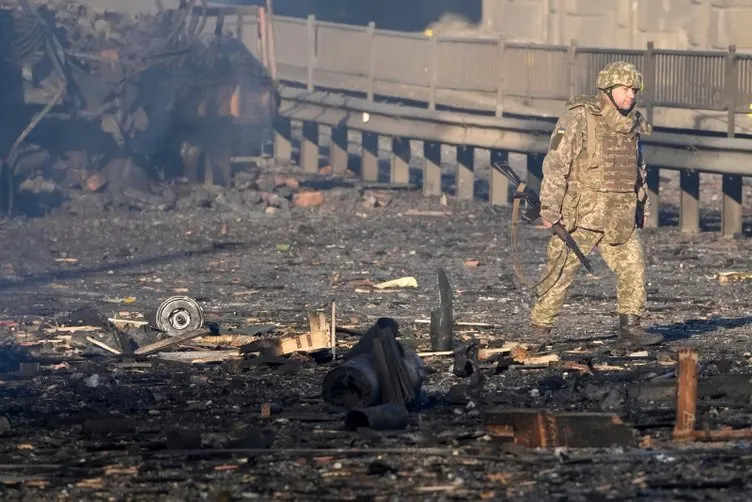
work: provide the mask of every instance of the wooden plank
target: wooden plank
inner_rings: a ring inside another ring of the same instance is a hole
[[[237,359],[241,359],[245,357],[236,350],[207,350],[203,351],[187,351],[167,352],[159,353],[157,357],[164,360],[189,363],[192,364],[216,362],[220,362]]]
[[[325,331],[329,330],[329,323],[327,322],[325,314],[322,312],[308,310],[307,312],[307,316],[309,324],[309,328],[310,332]]]
[[[121,351],[115,349],[104,343],[91,337],[86,336],[86,340],[94,345],[102,349],[115,355],[122,355]]]
[[[679,353],[679,357],[677,374],[676,411],[676,418],[675,425],[672,436],[673,440],[683,440],[691,437],[695,429],[696,419],[697,395],[697,367],[698,355],[697,351],[690,348],[682,348]]]
[[[258,337],[254,335],[236,334],[224,334],[222,335],[216,335],[195,338],[191,343],[195,345],[213,347],[217,346],[230,347],[239,347],[258,340]]]
[[[139,348],[134,351],[134,355],[141,356],[145,356],[153,354],[174,346],[184,343],[193,339],[211,334],[211,330],[205,329],[197,329],[178,336],[168,338]]]
[[[285,355],[297,352],[310,352],[329,348],[330,344],[330,332],[326,329],[299,335],[287,336],[277,340],[276,345],[279,350],[278,355]]]
[[[478,355],[479,360],[485,360],[497,354],[511,354],[513,350],[521,348],[523,349],[528,345],[518,342],[505,342],[502,347],[488,348],[479,348]],[[451,356],[454,352],[451,350],[447,350],[443,351],[426,351],[418,352],[419,357],[438,357]]]
[[[554,413],[546,410],[524,409],[490,410],[483,415],[484,426],[493,438],[514,442],[518,445],[531,448],[571,447],[576,448],[602,448],[633,445],[636,438],[634,429],[624,424],[618,416],[610,413],[568,412]]]

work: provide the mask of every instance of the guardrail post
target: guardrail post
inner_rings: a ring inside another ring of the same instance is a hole
[[[699,230],[699,173],[693,170],[683,169],[680,172],[680,186],[681,190],[680,201],[680,228],[683,233],[697,233]]]
[[[315,16],[312,14],[308,16],[306,25],[307,67],[307,89],[310,93],[314,91],[314,75],[316,55],[316,33]]]
[[[374,89],[375,67],[375,22],[369,22],[366,33],[369,41],[369,65],[368,70],[367,93],[367,97],[368,101],[374,101]]]
[[[290,163],[292,158],[291,119],[280,117],[275,120],[274,127],[274,136],[273,145],[274,155],[276,163],[284,165]]]
[[[317,123],[313,122],[303,122],[300,152],[300,164],[304,172],[309,173],[318,173],[319,169],[319,127]]]
[[[507,206],[510,204],[509,189],[509,183],[506,177],[494,169],[491,169],[489,184],[489,201],[491,205]],[[503,150],[491,150],[490,155],[490,162],[504,164],[508,163],[508,152]]]
[[[390,176],[391,183],[396,184],[409,184],[409,164],[411,153],[410,140],[407,138],[392,138],[392,150]]]
[[[646,226],[650,228],[657,228],[659,225],[659,211],[660,197],[659,193],[660,185],[660,168],[648,166],[647,171],[647,188],[650,207],[650,213],[647,218]]]
[[[332,171],[332,175],[342,175],[347,171],[349,159],[348,150],[348,131],[346,127],[342,126],[336,126],[331,128],[330,159]]]
[[[645,90],[644,95],[647,121],[652,124],[654,112],[653,107],[653,102],[655,101],[657,80],[656,75],[656,68],[654,46],[654,41],[648,41],[647,45],[647,49],[644,56],[644,65],[643,72],[644,86]]]
[[[505,62],[506,42],[504,37],[500,36],[498,40],[499,55],[498,66],[497,84],[496,107],[495,117],[503,117],[504,89]]]
[[[574,99],[576,92],[576,68],[577,46],[577,39],[571,39],[567,54],[568,60],[568,69],[569,73],[568,77],[569,87],[569,98],[570,100]]]
[[[430,70],[429,93],[429,97],[428,110],[436,110],[437,92],[438,68],[438,40],[436,36],[432,34],[430,41]]]
[[[528,153],[527,156],[527,178],[526,183],[539,194],[543,177],[543,173],[542,170],[544,155]]]
[[[724,174],[722,178],[723,203],[722,210],[722,234],[724,237],[731,238],[741,234],[743,221],[742,211],[743,189],[743,180],[741,176],[737,175]]]
[[[728,49],[726,64],[726,82],[727,118],[727,127],[728,137],[735,137],[735,115],[737,100],[738,85],[737,76],[737,60],[736,45],[731,45]]]
[[[526,46],[526,63],[525,67],[526,75],[526,104],[530,104],[532,97],[532,76],[533,56],[530,42]]]
[[[455,183],[456,187],[455,192],[456,197],[462,199],[472,199],[474,196],[474,163],[475,147],[462,145],[457,147],[457,162],[456,179]]]
[[[742,176],[725,174],[722,178],[723,203],[722,210],[722,236],[729,238],[741,233],[743,221],[742,210],[743,193],[742,188]],[[727,116],[727,133],[730,138],[735,137],[735,121],[738,89],[737,62],[736,46],[731,45],[728,50],[726,62],[726,84]]]
[[[378,144],[379,138],[378,134],[367,132],[363,132],[361,142],[362,142],[361,165],[361,179],[364,181],[378,181],[379,168],[378,161]]]
[[[442,194],[441,175],[441,144],[427,141],[424,144],[424,160],[425,158],[423,177],[423,190],[424,196],[438,196]]]

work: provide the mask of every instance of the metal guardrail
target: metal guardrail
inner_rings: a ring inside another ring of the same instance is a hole
[[[286,118],[333,127],[346,127],[353,130],[386,136],[407,137],[417,140],[445,144],[543,155],[547,152],[553,124],[544,121],[493,117],[465,113],[419,109],[391,104],[370,102],[363,99],[334,95],[323,92],[309,92],[299,88],[279,86],[280,101],[279,114]],[[653,167],[721,174],[752,175],[752,141],[746,139],[707,137],[665,132],[657,132],[643,139],[645,154]]]
[[[727,111],[729,120],[728,138],[661,132],[645,139],[645,155],[649,164],[648,189],[655,208],[659,201],[659,168],[681,170],[680,228],[687,232],[699,231],[699,172],[723,174],[723,235],[730,236],[742,231],[742,176],[752,176],[752,141],[733,138],[735,113],[748,112],[752,96],[752,55],[739,55],[732,46],[728,52],[657,51],[650,43],[645,51],[586,48],[563,46],[506,43],[503,39],[443,37],[377,30],[373,24],[362,27],[275,16],[271,32],[274,36],[274,69],[280,82],[304,85],[306,89],[280,85],[280,117],[275,132],[275,156],[282,162],[292,160],[291,119],[303,123],[299,162],[304,172],[319,172],[319,125],[331,128],[330,161],[334,175],[344,173],[348,166],[348,128],[362,133],[361,176],[366,182],[379,180],[378,136],[392,137],[391,182],[399,184],[409,182],[410,139],[423,141],[423,194],[441,194],[441,144],[457,145],[456,197],[474,198],[474,149],[489,149],[493,160],[506,160],[509,151],[528,154],[528,183],[534,187],[542,181],[542,163],[552,125],[551,121],[504,118],[504,105],[506,97],[565,101],[576,95],[594,92],[594,75],[609,61],[626,59],[635,63],[645,76],[646,90],[643,100],[650,120],[654,106]],[[508,205],[510,194],[506,180],[491,169],[488,196],[492,204]],[[375,95],[392,96],[404,101],[422,101],[424,105],[404,106],[375,101]],[[652,212],[650,226],[658,225],[658,211]],[[450,110],[437,110],[437,105],[447,105]]]

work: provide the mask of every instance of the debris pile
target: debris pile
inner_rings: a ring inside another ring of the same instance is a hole
[[[322,193],[305,187],[295,177],[264,174],[261,169],[253,166],[236,173],[230,187],[209,186],[193,183],[184,177],[155,183],[147,179],[139,171],[130,171],[134,176],[127,180],[120,170],[118,183],[102,186],[96,190],[75,184],[62,191],[67,197],[60,207],[52,209],[75,214],[90,214],[94,212],[110,212],[147,211],[154,212],[198,210],[214,211],[222,215],[233,215],[237,216],[287,214],[292,207],[317,207],[326,202]]]
[[[481,457],[483,467],[496,457],[502,464],[508,455],[527,459],[524,465],[542,462],[552,454],[556,466],[593,462],[594,450],[611,459],[625,456],[680,455],[680,442],[718,442],[750,438],[750,429],[743,427],[752,390],[750,373],[730,373],[732,364],[720,360],[702,361],[696,350],[684,349],[674,356],[645,353],[618,354],[596,342],[562,342],[555,353],[529,352],[527,345],[509,340],[501,346],[484,344],[481,332],[495,325],[452,319],[447,333],[437,338],[428,320],[414,323],[426,326],[420,338],[404,337],[395,318],[379,317],[364,333],[337,324],[334,301],[328,319],[324,309],[306,311],[308,327],[282,323],[254,324],[214,312],[208,316],[198,301],[183,294],[166,298],[151,312],[119,311],[115,317],[104,316],[98,308],[86,307],[45,323],[36,321],[3,322],[0,328],[9,338],[0,345],[0,383],[13,394],[34,382],[61,382],[49,386],[71,394],[72,401],[123,402],[126,415],[112,413],[84,414],[78,441],[105,459],[112,455],[134,462],[133,466],[108,465],[105,475],[76,480],[77,489],[101,489],[113,473],[142,477],[155,458],[185,456],[185,469],[197,468],[199,459],[211,462],[215,472],[262,468],[250,455],[302,455],[295,466],[346,471],[350,454],[378,456],[368,467],[368,476],[404,470],[391,467],[400,455],[460,458],[454,476]],[[0,412],[0,435],[12,442],[28,426],[11,405]],[[408,487],[417,492],[436,490],[465,494],[466,482]],[[445,271],[439,270],[440,311],[452,303],[452,293]],[[44,438],[36,444],[22,443],[15,447],[43,451]],[[415,285],[414,277],[382,283]],[[203,413],[201,429],[190,418]],[[133,305],[136,299],[122,298],[120,305]],[[742,410],[733,416],[734,402]],[[225,417],[212,422],[205,417]]]
[[[16,102],[7,102],[3,115],[11,115],[0,153],[18,181],[13,188],[34,196],[56,193],[62,199],[71,188],[94,191],[126,188],[184,175],[193,181],[229,186],[232,178],[232,154],[246,155],[259,147],[275,112],[274,93],[265,69],[237,38],[230,36],[221,12],[210,15],[205,0],[181,1],[176,9],[160,9],[159,13],[135,15],[109,11],[99,13],[81,3],[51,1],[37,7],[25,0],[3,4],[3,44],[7,47],[6,62],[17,70],[6,75],[2,86],[14,89]],[[10,82],[13,74],[23,77]]]

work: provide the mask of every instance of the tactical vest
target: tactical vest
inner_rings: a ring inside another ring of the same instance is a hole
[[[637,183],[638,157],[638,135],[634,132],[621,132],[614,129],[591,100],[574,103],[571,108],[584,107],[587,119],[587,132],[585,144],[583,149],[573,163],[569,180],[571,184],[579,185],[590,190],[600,192],[622,193],[635,192]]]

